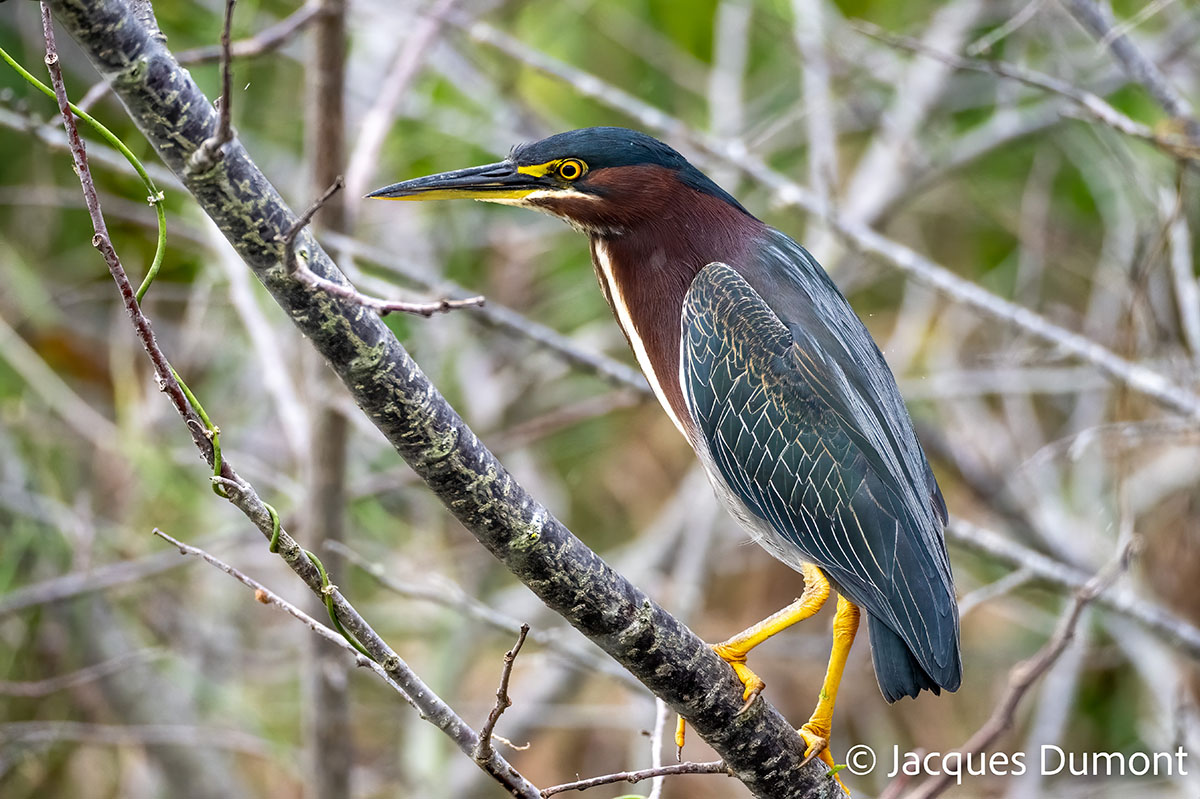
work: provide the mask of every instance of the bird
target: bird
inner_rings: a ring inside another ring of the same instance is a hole
[[[865,613],[877,683],[887,703],[922,692],[957,691],[962,677],[958,609],[944,534],[948,509],[889,366],[868,330],[837,286],[810,253],[788,236],[761,221],[669,145],[637,130],[593,126],[514,146],[504,161],[407,180],[374,191],[366,197],[394,200],[472,199],[524,207],[557,216],[587,236],[599,286],[660,405],[694,451],[725,506],[758,543],[805,578],[801,597],[768,618],[712,647],[742,682],[744,712],[766,685],[746,664],[748,652],[771,636],[818,612],[835,589],[837,596],[831,653],[816,708],[800,730],[807,754],[834,766],[828,746],[836,697],[850,649]],[[677,746],[684,746],[682,718],[676,733]]]

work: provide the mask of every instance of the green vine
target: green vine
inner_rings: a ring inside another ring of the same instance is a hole
[[[165,255],[166,239],[166,226],[165,211],[163,207],[164,193],[158,189],[140,161],[117,136],[96,119],[72,103],[68,103],[72,113],[92,127],[101,137],[122,154],[135,170],[149,193],[147,199],[148,203],[155,209],[158,232],[156,251],[150,267],[143,281],[136,292],[135,297],[140,304],[161,266]],[[25,69],[2,48],[0,48],[0,57],[28,82],[52,99],[56,99],[54,90],[43,83]]]

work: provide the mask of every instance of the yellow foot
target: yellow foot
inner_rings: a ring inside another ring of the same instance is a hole
[[[802,738],[806,745],[804,764],[815,758],[819,759],[832,770],[836,767],[828,746],[828,733],[823,734],[808,723],[796,731]],[[850,791],[842,781],[839,774],[835,771],[833,775],[843,790],[849,795]]]
[[[738,715],[747,711],[766,686],[764,681],[745,665],[746,652],[731,646],[727,643],[712,645],[713,650],[732,667],[739,680],[744,685],[743,696],[743,706],[738,710]],[[675,738],[677,749],[677,759],[681,759],[681,751],[684,745],[686,725],[682,717],[678,717]]]

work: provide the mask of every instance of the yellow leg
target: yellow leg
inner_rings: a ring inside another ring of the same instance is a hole
[[[833,626],[833,642],[831,655],[817,705],[810,719],[798,732],[806,743],[806,758],[818,757],[832,768],[835,764],[828,748],[834,705],[848,655],[856,635],[860,619],[859,608],[839,594]]]
[[[765,688],[765,683],[745,665],[747,653],[770,637],[792,625],[817,614],[828,598],[831,587],[818,567],[805,563],[801,569],[805,582],[805,587],[801,597],[788,606],[769,617],[723,642],[713,646],[714,651],[732,667],[744,687],[742,713]],[[679,717],[675,738],[678,749],[683,749],[685,722]]]

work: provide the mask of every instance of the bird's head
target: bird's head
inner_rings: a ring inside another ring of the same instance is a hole
[[[539,141],[515,146],[504,161],[409,180],[376,190],[367,197],[393,200],[472,199],[528,207],[561,217],[579,229],[596,236],[620,235],[643,224],[659,222],[672,207],[689,202],[689,192],[698,192],[718,199],[746,214],[742,206],[671,147],[640,132],[618,127],[596,127],[564,132]]]

